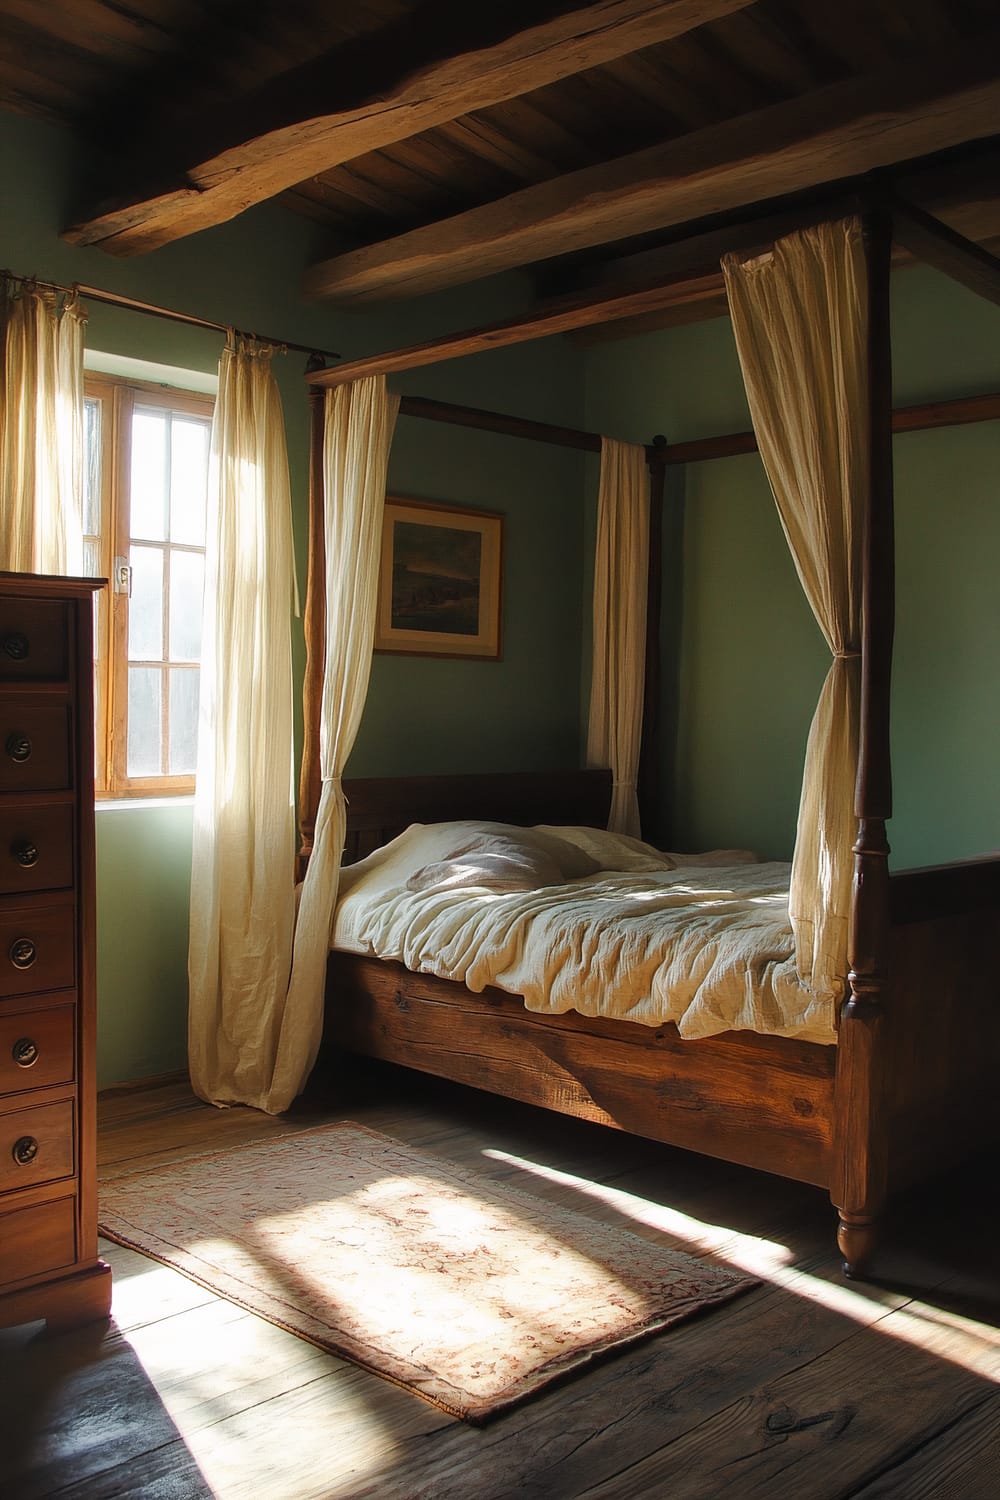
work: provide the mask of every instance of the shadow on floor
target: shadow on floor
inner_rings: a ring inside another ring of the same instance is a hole
[[[161,1500],[211,1500],[212,1493],[136,1354],[113,1324],[98,1323],[67,1333],[50,1335],[42,1322],[0,1330],[0,1447],[4,1469],[0,1490],[6,1500],[36,1500],[57,1492],[63,1498],[155,1494]]]

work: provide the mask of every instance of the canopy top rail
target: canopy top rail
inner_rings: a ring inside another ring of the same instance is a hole
[[[484,409],[469,407],[427,398],[402,396],[400,400],[400,414],[472,428],[592,453],[600,453],[602,448],[601,434],[512,416]],[[666,449],[666,438],[658,434],[646,448],[646,460],[651,466],[661,461],[661,455]]]
[[[592,453],[601,452],[602,435],[483,409],[414,396],[401,396],[400,415],[442,422]],[[901,433],[1000,420],[1000,391],[897,408],[892,412],[892,431]],[[654,469],[737,456],[758,451],[757,435],[748,430],[671,444],[659,434],[645,448],[647,463]]]
[[[335,368],[312,369],[305,378],[314,386],[329,388],[369,376],[396,374],[538,339],[654,312],[663,308],[711,304],[718,310],[724,305],[724,285],[719,261],[726,248],[749,254],[766,250],[785,234],[850,214],[888,213],[896,246],[948,275],[979,295],[1000,304],[1000,258],[901,196],[890,179],[876,175],[842,188],[834,198],[780,208],[764,216],[706,234],[704,221],[673,242],[673,249],[690,248],[691,263],[672,274],[626,285],[598,285],[577,296],[552,299],[525,315],[341,363]]]

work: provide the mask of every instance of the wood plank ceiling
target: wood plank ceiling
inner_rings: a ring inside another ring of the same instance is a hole
[[[326,254],[308,273],[306,291],[347,303],[415,295],[515,267],[532,271],[537,289],[568,294],[697,269],[672,243],[694,223],[713,232],[730,217],[783,209],[826,184],[889,169],[911,198],[981,243],[1000,235],[1000,13],[995,0],[519,0],[476,7],[465,0],[257,0],[0,0],[0,108],[48,116],[73,127],[81,141],[81,194],[65,236],[122,256],[146,252],[271,199],[318,222],[327,233]],[[717,310],[707,294],[678,315]]]

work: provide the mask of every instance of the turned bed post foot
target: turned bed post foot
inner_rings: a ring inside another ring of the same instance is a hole
[[[843,1256],[843,1272],[849,1279],[860,1279],[866,1271],[878,1239],[876,1220],[840,1212],[837,1236],[839,1248]]]

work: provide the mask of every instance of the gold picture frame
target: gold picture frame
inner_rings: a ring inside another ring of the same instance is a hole
[[[502,609],[503,515],[429,502],[390,497],[385,500],[375,641],[375,651],[499,661],[502,654]]]

